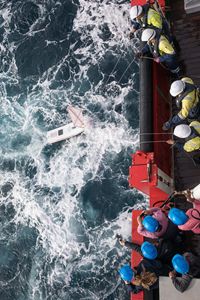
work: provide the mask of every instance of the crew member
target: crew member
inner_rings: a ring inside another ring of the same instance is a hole
[[[194,84],[193,80],[189,77],[185,77],[180,80],[177,80],[172,83],[170,88],[170,92],[171,96],[175,97],[177,107],[180,109],[179,113],[171,118],[169,121],[165,122],[163,126],[163,130],[167,130],[176,125],[181,123],[185,120],[187,119],[194,120],[199,118],[200,112],[199,90]]]
[[[168,216],[171,221],[176,225],[177,225],[180,230],[187,231],[191,230],[192,232],[196,234],[200,234],[200,201],[197,200],[193,202],[193,208],[189,209],[186,213],[183,211],[177,208],[172,208],[169,212]]]
[[[141,28],[145,28],[150,26],[162,30],[163,24],[162,16],[148,4],[146,4],[141,6],[139,5],[132,6],[130,10],[130,16],[132,27],[132,32],[134,32]]]
[[[184,255],[177,254],[173,257],[172,262],[172,264],[174,268],[174,270],[169,273],[169,277],[170,277],[175,288],[182,293],[188,288],[191,282],[194,277],[199,277],[200,275],[200,258],[189,252],[185,253],[184,254]],[[177,273],[181,274],[181,277],[177,277]]]
[[[133,37],[133,33],[137,31],[139,29],[144,28],[142,29],[149,27],[155,29],[160,33],[163,32],[170,40],[171,42],[172,37],[170,33],[169,27],[167,22],[165,18],[149,4],[146,4],[141,6],[139,5],[132,6],[130,10],[130,17],[132,26],[131,31],[130,38]]]
[[[179,138],[182,139],[183,142],[178,142],[171,139],[167,140],[167,143],[173,145],[174,143],[176,147],[180,150],[184,150],[187,152],[192,152],[198,150],[200,150],[200,122],[196,121],[192,121],[189,125],[183,124],[177,125],[174,130],[174,135]]]
[[[138,286],[134,284],[133,283],[132,281],[134,280],[135,272],[129,265],[124,265],[119,269],[119,273],[121,278],[124,282],[128,291],[134,294],[136,294],[143,290],[141,285]]]
[[[162,237],[164,239],[175,239],[178,233],[178,230],[176,226],[168,219],[163,211],[159,208],[151,208],[151,209],[144,211],[138,216],[137,220],[138,224],[138,228],[137,229],[138,233],[146,237],[154,239],[157,239]]]
[[[179,68],[176,56],[176,53],[173,47],[170,43],[168,39],[163,35],[158,34],[154,29],[147,28],[149,29],[145,29],[142,33],[141,39],[143,42],[147,42],[147,43],[141,51],[136,55],[140,57],[150,52],[151,53],[153,57],[155,62],[160,63],[161,63],[168,69],[173,73],[177,74],[177,76],[180,71],[180,68]]]
[[[136,294],[142,290],[148,290],[157,289],[158,287],[158,282],[159,276],[164,275],[163,272],[163,266],[161,262],[157,260],[149,260],[144,258],[139,264],[136,268],[132,269],[129,265],[124,265],[121,269],[120,267],[119,273],[121,277],[124,281],[129,292]]]
[[[160,260],[163,264],[171,264],[171,260],[173,256],[177,253],[177,248],[173,242],[169,240],[161,239],[152,243],[146,241],[141,245],[131,242],[125,240],[120,237],[119,240],[120,245],[126,247],[139,253],[143,257],[151,260],[156,258]]]

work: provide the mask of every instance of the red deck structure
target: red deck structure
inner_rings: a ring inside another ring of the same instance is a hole
[[[144,0],[131,0],[131,6],[136,5],[143,5],[147,3],[148,1]],[[165,7],[165,0],[158,0],[159,3],[164,10]],[[148,2],[154,3],[152,2],[156,2],[153,0],[151,2],[151,0]]]

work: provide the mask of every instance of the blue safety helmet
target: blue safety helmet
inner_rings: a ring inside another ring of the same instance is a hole
[[[176,254],[172,259],[172,264],[174,268],[176,271],[177,272],[181,274],[185,274],[188,273],[189,269],[189,264],[184,256],[179,254]]]
[[[146,230],[150,232],[155,232],[157,231],[159,227],[159,223],[156,219],[151,216],[147,216],[143,219],[142,223]]]
[[[124,266],[120,268],[119,273],[122,279],[126,281],[129,281],[130,282],[134,276],[134,272],[129,265],[124,265]]]
[[[170,210],[168,216],[171,221],[176,225],[182,225],[186,223],[188,219],[188,217],[185,212],[177,208],[173,208],[171,209]]]
[[[158,255],[156,247],[151,243],[146,241],[141,245],[141,250],[144,257],[151,260],[156,259],[157,255]]]

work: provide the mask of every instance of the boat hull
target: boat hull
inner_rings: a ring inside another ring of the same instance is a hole
[[[47,136],[47,143],[50,144],[51,144],[68,139],[69,139],[78,135],[79,135],[84,132],[84,127],[75,127],[73,123],[68,123],[70,124],[65,125],[50,131],[48,131]]]

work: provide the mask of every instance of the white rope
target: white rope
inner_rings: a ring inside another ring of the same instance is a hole
[[[106,82],[105,84],[106,86],[110,78],[113,74],[118,64],[124,53],[122,53],[118,59],[111,72],[109,76],[108,77],[107,81]]]

